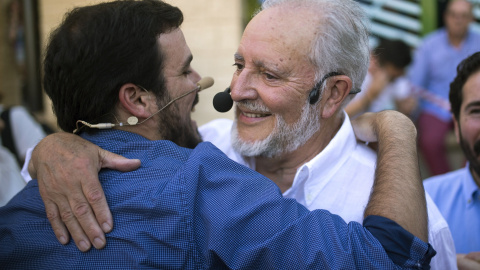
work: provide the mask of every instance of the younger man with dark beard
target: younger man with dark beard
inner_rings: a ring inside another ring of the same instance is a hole
[[[466,167],[449,173],[429,178],[424,183],[425,188],[437,205],[449,225],[454,240],[457,253],[461,253],[457,257],[458,266],[461,270],[464,265],[477,265],[473,268],[463,268],[467,269],[480,269],[480,151],[480,52],[477,52],[460,63],[457,69],[457,76],[451,84],[449,96],[455,132],[458,141],[468,162]],[[464,258],[464,253],[471,253]],[[476,254],[477,260],[473,259]]]

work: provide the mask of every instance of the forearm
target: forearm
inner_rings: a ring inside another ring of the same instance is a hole
[[[418,164],[418,160],[416,144],[416,130],[413,124],[407,117],[399,113],[384,112],[379,114],[378,121],[376,121],[376,130],[378,137],[378,158],[374,186],[370,196],[370,200],[365,211],[365,217],[371,215],[376,215],[385,217],[395,221],[404,228],[422,240],[428,243],[428,222],[427,217],[425,195],[421,180]],[[391,124],[394,121],[395,125]]]

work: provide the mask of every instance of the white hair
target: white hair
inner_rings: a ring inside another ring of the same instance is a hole
[[[262,10],[286,4],[304,6],[317,10],[320,18],[318,28],[317,35],[312,44],[310,54],[310,59],[317,69],[316,72],[316,81],[318,81],[327,73],[335,71],[348,76],[352,81],[352,89],[360,89],[368,69],[369,57],[369,45],[368,38],[369,30],[367,17],[360,5],[352,0],[265,0],[262,5]],[[350,97],[345,101],[351,101]]]

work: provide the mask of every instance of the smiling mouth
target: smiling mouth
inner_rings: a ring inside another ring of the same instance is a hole
[[[271,116],[271,114],[269,113],[252,113],[242,112],[243,115],[250,118],[259,118]]]

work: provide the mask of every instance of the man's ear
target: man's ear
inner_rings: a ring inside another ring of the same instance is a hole
[[[140,118],[148,118],[151,114],[153,103],[151,99],[151,94],[134,84],[129,83],[124,85],[120,89],[119,94],[119,98],[120,104],[124,110],[128,112],[133,116]]]
[[[344,75],[338,75],[328,79],[327,83],[327,87],[324,91],[322,99],[321,118],[329,118],[334,115],[341,106],[346,97],[348,96],[352,88],[352,81],[348,76]]]
[[[457,119],[452,115],[453,122],[454,126],[454,131],[456,138],[457,143],[460,144],[460,126]]]

